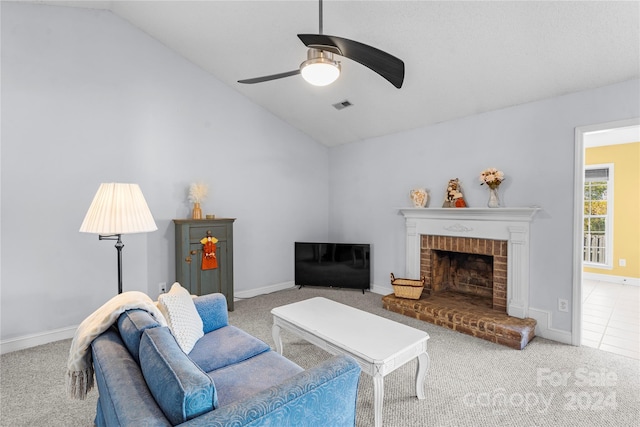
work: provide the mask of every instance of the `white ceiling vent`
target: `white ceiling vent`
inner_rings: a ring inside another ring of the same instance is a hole
[[[333,104],[333,107],[337,109],[337,110],[341,110],[345,108],[349,107],[353,105],[349,100],[346,100]]]

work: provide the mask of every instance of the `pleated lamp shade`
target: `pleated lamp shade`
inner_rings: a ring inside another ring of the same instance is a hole
[[[102,183],[99,188],[80,227],[80,232],[94,233],[102,235],[112,235],[137,233],[155,231],[157,227],[140,188],[138,184],[118,183]]]

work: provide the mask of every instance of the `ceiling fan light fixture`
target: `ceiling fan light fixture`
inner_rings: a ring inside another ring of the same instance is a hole
[[[340,75],[341,68],[339,62],[333,60],[333,53],[312,48],[308,50],[308,59],[301,64],[300,69],[301,74],[305,81],[316,86],[325,86],[334,82]]]

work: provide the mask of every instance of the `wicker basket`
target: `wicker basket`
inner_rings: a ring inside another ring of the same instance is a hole
[[[395,296],[397,297],[411,299],[419,299],[421,295],[424,288],[425,280],[424,276],[419,280],[398,278],[397,280],[392,272],[390,276]]]

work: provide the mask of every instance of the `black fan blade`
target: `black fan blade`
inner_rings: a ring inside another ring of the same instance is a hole
[[[297,34],[301,41],[308,47],[312,47],[320,49],[325,46],[331,49],[339,49],[341,55],[362,64],[386,79],[397,88],[401,88],[404,78],[404,62],[396,57],[371,46],[355,41],[335,36],[320,34]]]
[[[264,82],[277,79],[283,78],[300,74],[300,69],[291,71],[272,75],[254,78],[249,79],[239,80],[238,83],[249,84]]]

